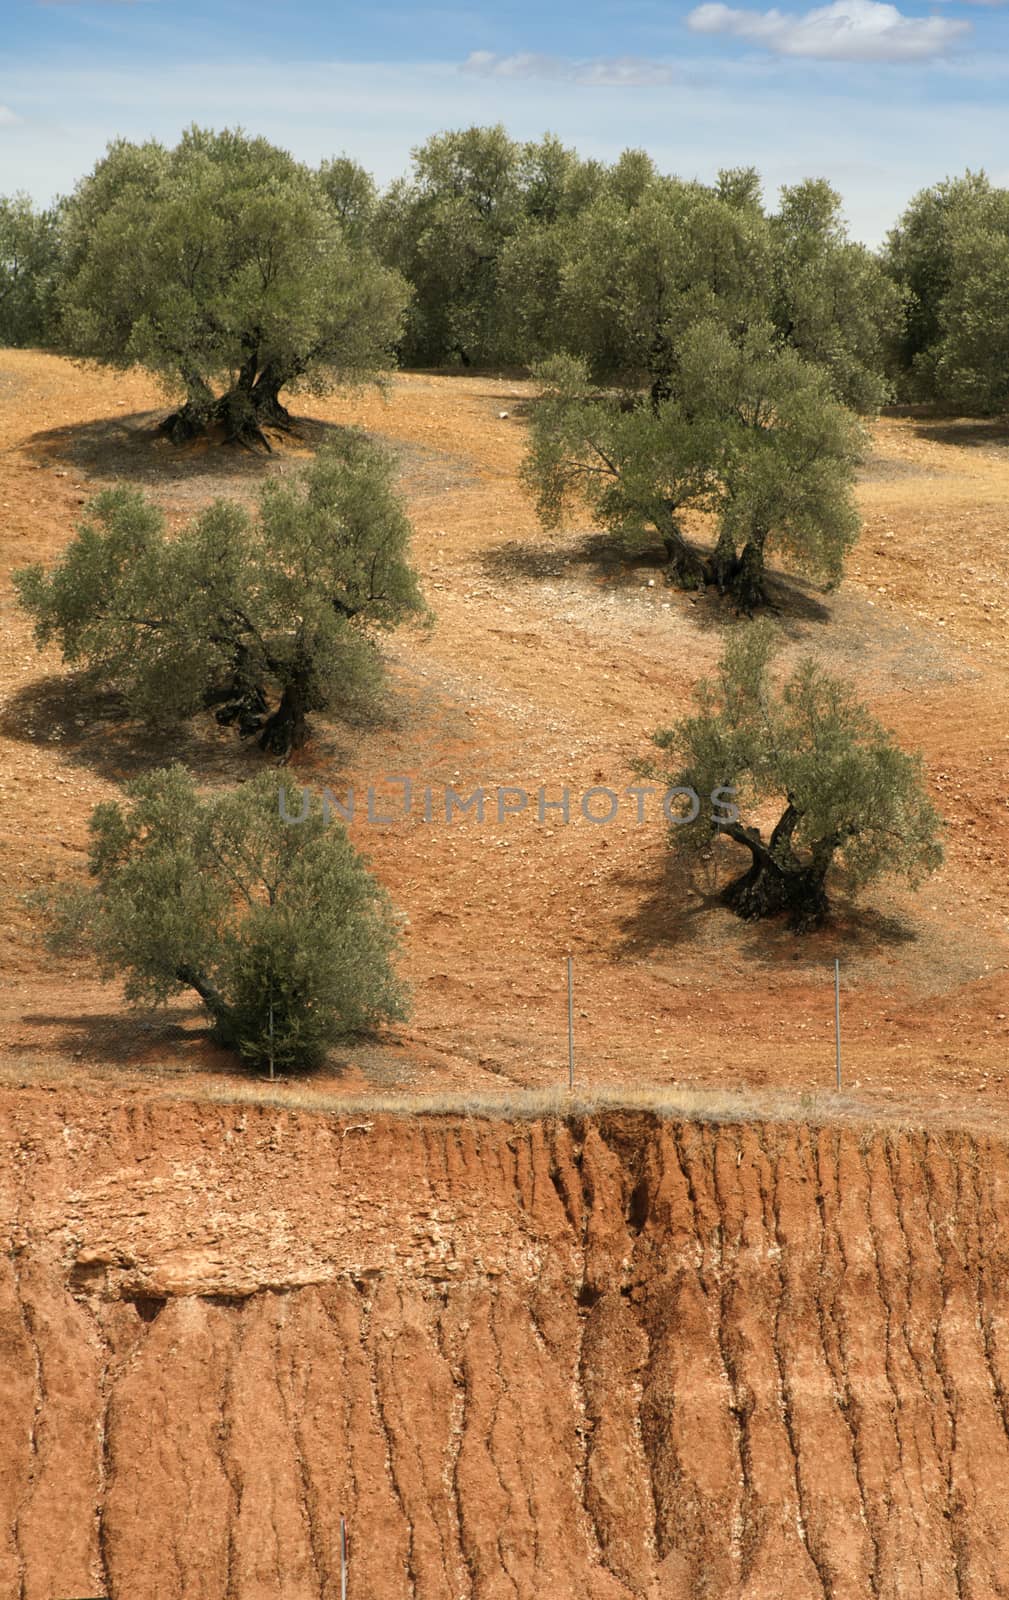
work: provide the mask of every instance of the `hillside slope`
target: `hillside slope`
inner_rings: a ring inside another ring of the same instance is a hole
[[[32,351],[5,351],[0,358],[0,923],[8,930],[0,995],[0,1060],[80,1079],[132,1066],[139,1081],[188,1068],[194,1095],[223,1065],[193,1004],[137,1018],[84,962],[40,960],[39,923],[23,896],[83,873],[89,813],[131,777],[179,758],[207,788],[232,785],[262,768],[262,756],[206,716],[169,733],[145,734],[61,665],[54,649],[38,655],[8,574],[29,561],[55,562],[88,499],[111,482],[133,482],[156,498],[174,528],[219,494],[251,498],[269,474],[294,471],[335,425],[361,425],[397,452],[414,531],[413,554],[437,622],[430,633],[401,631],[387,641],[394,693],[389,722],[366,728],[317,719],[312,743],[289,768],[292,783],[359,795],[353,835],[407,919],[403,969],[415,995],[414,1016],[383,1052],[350,1051],[333,1060],[330,1090],[395,1087],[486,1094],[559,1086],[567,1077],[565,955],[575,956],[578,1078],[595,1088],[690,1082],[733,1092],[746,1085],[808,1092],[833,1081],[833,964],[842,961],[846,1082],[871,1105],[895,1098],[1009,1106],[1009,636],[1003,623],[1009,601],[1009,431],[1006,426],[889,416],[876,424],[858,495],[865,527],[839,592],[775,577],[788,662],[811,648],[847,677],[906,748],[922,750],[932,798],[948,822],[946,867],[917,894],[887,883],[853,901],[839,893],[835,920],[812,939],[740,923],[713,893],[742,863],[729,843],[695,874],[671,870],[660,806],[653,796],[640,823],[625,790],[652,731],[687,711],[697,679],[713,669],[735,617],[715,598],[668,589],[654,567],[629,567],[584,524],[545,536],[519,483],[530,385],[479,376],[397,374],[387,390],[313,399],[299,439],[268,457],[195,446],[177,451],[154,431],[165,398],[143,374],[93,371]],[[486,815],[427,825],[421,795],[429,786],[438,817],[447,788],[489,791]],[[599,785],[622,797],[612,825],[586,822],[578,798]],[[524,813],[498,819],[493,791],[517,784],[531,797]],[[364,797],[370,784],[393,824],[369,825]],[[389,775],[407,774],[415,786],[411,817]],[[555,809],[536,814],[539,789],[553,806],[570,790],[570,823]]]
[[[339,1595],[337,1528],[342,1513],[352,1536],[350,1600],[652,1600],[818,1600],[943,1600],[1004,1594],[1009,1531],[1003,1488],[1009,1468],[1009,1282],[1002,1219],[1009,1193],[1009,1152],[1000,1141],[882,1129],[870,1133],[780,1124],[698,1126],[627,1114],[535,1123],[315,1117],[269,1109],[159,1103],[105,1111],[81,1094],[27,1090],[2,1106],[0,1200],[9,1246],[0,1259],[0,1593],[26,1600],[105,1594],[116,1600],[322,1600]]]

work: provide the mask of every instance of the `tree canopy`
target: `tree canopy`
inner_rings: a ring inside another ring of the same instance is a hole
[[[35,211],[27,194],[16,194],[12,196],[0,196],[0,346],[44,345],[51,341],[53,334],[53,305],[58,259],[58,209]]]
[[[333,195],[340,185],[332,168],[318,176],[279,148],[236,130],[217,133],[192,126],[173,150],[153,140],[140,144],[117,140],[68,200],[62,223],[62,267],[59,290],[63,342],[71,354],[123,367],[137,362],[155,374],[183,404],[165,425],[177,441],[221,423],[231,439],[266,442],[263,424],[283,426],[289,418],[278,396],[284,387],[320,392],[339,381],[358,380],[390,364],[407,296],[406,286],[343,221]]]
[[[469,365],[528,359],[529,320],[535,314],[515,300],[515,287],[527,269],[510,279],[507,296],[502,293],[501,280],[507,249],[521,235],[532,232],[542,244],[591,187],[599,170],[549,136],[538,142],[514,142],[500,124],[437,134],[413,152],[412,176],[393,182],[380,199],[372,234],[383,259],[406,277],[414,289],[401,351],[404,364],[432,365],[448,361]]]
[[[561,357],[541,367],[542,397],[535,407],[523,476],[547,528],[582,506],[632,550],[657,537],[663,545],[671,581],[691,588],[708,582],[733,595],[741,610],[751,611],[764,600],[765,558],[775,549],[792,564],[834,586],[840,579],[844,557],[859,529],[852,494],[854,469],[861,447],[861,432],[848,410],[834,398],[828,376],[778,341],[769,327],[751,329],[740,342],[716,322],[695,323],[677,342],[677,393],[669,398],[639,395],[635,401],[592,384],[584,363]],[[713,512],[717,531],[715,547],[705,553],[688,536],[683,518],[689,510]]]
[[[584,158],[553,136],[519,142],[497,124],[448,130],[413,150],[411,172],[383,189],[351,155],[334,156],[313,171],[264,139],[192,126],[175,147],[117,140],[67,200],[38,212],[23,194],[0,198],[0,342],[51,344],[85,360],[148,367],[181,402],[165,424],[177,440],[219,424],[228,438],[267,443],[264,427],[289,425],[280,391],[319,390],[379,373],[392,364],[533,365],[560,353],[583,358],[594,381],[664,398],[676,393],[679,340],[697,322],[716,322],[737,340],[763,324],[828,378],[834,397],[868,415],[895,393],[989,414],[1009,406],[1005,353],[1009,345],[1002,279],[1009,224],[1009,195],[980,171],[945,179],[915,196],[878,253],[850,238],[837,192],[821,177],[782,187],[776,206],[766,202],[754,168],[725,169],[710,184],[661,174],[645,151],[629,150],[610,163]]]
[[[671,828],[670,843],[690,855],[709,847],[714,832],[732,840],[749,855],[749,866],[723,890],[724,901],[743,919],[754,920],[785,914],[798,932],[819,926],[828,912],[827,876],[836,870],[853,889],[892,873],[915,885],[941,863],[940,820],[926,794],[921,758],[903,751],[842,680],[830,674],[810,655],[798,661],[784,682],[774,683],[770,671],[781,642],[772,625],[763,620],[732,632],[715,679],[697,686],[697,711],[652,736],[663,757],[641,761],[638,772],[703,796],[734,788],[739,818],[715,821],[703,806],[694,819]]]
[[[184,768],[178,765],[152,772],[125,786],[125,803],[107,801],[96,808],[90,821],[89,883],[64,892],[50,904],[52,946],[57,949],[82,948],[95,956],[105,977],[123,976],[129,1002],[157,1005],[188,991],[195,992],[212,1021],[215,1039],[252,1066],[285,1072],[316,1066],[335,1041],[407,1015],[406,993],[393,972],[398,930],[390,902],[338,824],[324,817],[315,802],[299,822],[300,806],[281,807],[282,784],[276,773],[263,773],[233,790],[203,797]]]
[[[122,485],[95,498],[54,570],[30,566],[14,576],[19,595],[34,619],[38,646],[57,641],[68,664],[86,667],[97,681],[120,692],[132,713],[161,726],[207,707],[281,757],[305,742],[310,712],[373,706],[383,677],[375,633],[427,615],[408,553],[410,524],[392,482],[393,460],[361,434],[346,432],[296,478],[270,478],[254,517],[239,503],[217,500],[172,538],[161,511],[138,491]]]
[[[994,187],[983,172],[966,172],[962,178],[948,179],[917,194],[888,238],[888,268],[905,294],[904,315],[898,345],[898,371],[905,396],[913,399],[938,400],[973,414],[991,414],[1009,409],[1009,307],[1007,303],[1009,244],[1009,190]]]
[[[661,175],[645,151],[627,150],[612,164],[584,160],[553,137],[520,144],[499,125],[444,132],[413,152],[413,175],[393,183],[377,203],[372,236],[384,259],[403,273],[414,288],[401,355],[405,363],[530,364],[560,353],[580,356],[597,382],[649,388],[659,400],[675,390],[678,341],[696,321],[716,321],[736,337],[767,322],[805,359],[824,368],[837,397],[858,410],[874,411],[889,393],[884,368],[900,308],[900,293],[875,255],[848,238],[837,194],[821,179],[783,189],[778,213],[765,211],[758,174],[750,168],[721,171],[714,186]]]

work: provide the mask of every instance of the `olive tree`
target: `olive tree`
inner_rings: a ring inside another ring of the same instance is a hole
[[[585,162],[553,136],[525,143],[514,141],[501,125],[448,131],[432,138],[413,152],[413,173],[389,186],[376,210],[372,232],[384,260],[404,274],[414,289],[401,353],[406,363],[459,363],[464,366],[508,361],[522,364],[557,348],[554,335],[544,336],[554,305],[565,228],[603,181],[599,163]]]
[[[263,748],[284,757],[305,743],[310,712],[372,705],[383,678],[376,633],[427,615],[408,553],[409,521],[392,483],[392,458],[361,435],[348,431],[297,477],[269,479],[254,516],[238,503],[218,500],[171,538],[161,511],[136,490],[123,486],[105,491],[88,507],[76,534],[51,573],[36,565],[14,575],[21,602],[33,616],[38,646],[57,641],[67,664],[86,667],[96,681],[119,692],[132,713],[160,726],[213,706],[221,723],[235,723],[243,737],[256,733]]]
[[[794,566],[834,586],[841,578],[844,556],[858,534],[852,483],[862,437],[854,417],[833,397],[828,376],[779,343],[768,328],[756,328],[738,342],[719,324],[697,323],[678,341],[678,396],[656,400],[654,391],[631,396],[593,386],[583,362],[558,357],[540,367],[541,396],[535,407],[523,476],[547,528],[556,526],[575,509],[587,509],[633,553],[658,537],[664,550],[669,581],[688,588],[714,583],[748,613],[765,600],[765,560],[775,550]],[[712,512],[718,534],[713,548],[701,549],[688,534],[684,516],[690,510]]]
[[[967,171],[962,177],[945,180],[916,194],[888,236],[885,259],[888,271],[903,293],[904,301],[896,352],[896,372],[904,394],[911,399],[943,399],[943,387],[936,371],[946,331],[945,316],[947,299],[959,274],[955,259],[959,240],[983,226],[987,217],[1000,209],[999,194],[984,173]]]
[[[94,955],[105,977],[124,977],[126,998],[134,1004],[159,1004],[186,992],[196,993],[211,1021],[214,1039],[253,1066],[284,1072],[317,1066],[335,1041],[407,1015],[406,995],[393,970],[398,931],[390,902],[339,825],[323,815],[318,803],[287,807],[277,773],[264,773],[231,791],[202,796],[183,766],[157,770],[127,785],[125,802],[104,802],[91,814],[88,882],[57,896],[49,904],[51,945],[58,950],[81,949]]]
[[[342,221],[331,194],[337,180],[331,170],[319,176],[267,141],[236,131],[213,132],[192,126],[173,150],[153,140],[140,145],[117,140],[67,201],[63,223],[63,259],[59,294],[63,345],[70,354],[123,368],[137,362],[183,401],[164,426],[177,443],[219,424],[231,441],[267,443],[263,425],[284,426],[290,421],[279,394],[286,388],[322,392],[341,381],[359,380],[390,364],[407,296],[406,287]]]
[[[774,284],[772,314],[780,335],[806,360],[826,370],[836,396],[860,413],[874,413],[891,395],[886,369],[898,341],[904,296],[878,256],[848,237],[839,195],[822,179],[809,181],[782,189],[778,212],[770,218]]]
[[[0,196],[0,345],[19,346],[48,344],[52,336],[53,306],[59,247],[59,208],[36,211],[27,195],[19,193],[12,196]]]
[[[630,191],[617,184],[613,172],[600,196],[587,206],[569,232],[558,310],[558,330],[565,350],[584,358],[593,379],[632,391],[646,390],[653,407],[675,396],[690,400],[680,370],[681,341],[698,322],[716,322],[735,335],[768,317],[771,294],[771,242],[765,220],[755,208],[737,205],[701,185],[658,176],[651,168]]]
[[[783,682],[774,683],[770,670],[779,642],[771,625],[765,621],[733,630],[715,679],[698,685],[696,711],[652,736],[662,756],[638,763],[638,772],[700,795],[735,789],[738,815],[717,821],[704,812],[670,829],[671,846],[690,855],[709,848],[713,832],[731,839],[748,857],[746,868],[723,890],[723,899],[742,919],[755,920],[785,915],[797,932],[817,928],[829,911],[828,881],[835,872],[853,889],[892,874],[916,884],[941,863],[940,820],[927,796],[920,757],[903,752],[843,680],[828,674],[813,656],[801,659]]]

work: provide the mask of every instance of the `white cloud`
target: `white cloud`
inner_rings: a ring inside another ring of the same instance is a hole
[[[463,72],[500,79],[558,79],[585,86],[644,87],[670,84],[677,80],[678,75],[672,67],[662,63],[631,57],[601,58],[580,60],[529,53],[504,56],[485,51],[472,52],[461,68]]]
[[[10,126],[18,123],[20,119],[15,112],[5,105],[0,105],[0,127]]]
[[[717,0],[697,6],[687,17],[687,25],[694,33],[727,35],[762,45],[781,56],[844,61],[917,61],[937,57],[971,28],[969,23],[936,16],[925,18],[905,17],[894,5],[875,0],[837,0],[802,14],[783,12],[775,8],[765,12],[733,8]]]
[[[966,58],[942,68],[942,105],[923,92],[918,76],[869,65],[858,71],[800,61],[769,63],[733,55],[687,72],[678,88],[614,88],[594,95],[572,81],[490,78],[460,72],[457,59],[419,66],[399,63],[320,61],[287,64],[282,73],[272,61],[166,61],[142,74],[130,63],[105,63],[84,73],[76,57],[20,64],[16,170],[11,159],[13,138],[0,136],[0,193],[23,187],[40,205],[69,190],[102,154],[110,137],[159,138],[173,145],[190,121],[213,127],[244,125],[312,163],[344,151],[354,154],[384,183],[408,169],[411,149],[439,131],[501,120],[515,139],[537,139],[548,128],[587,157],[614,161],[627,146],[647,148],[661,170],[712,182],[718,168],[753,164],[762,172],[766,195],[813,174],[827,176],[843,196],[852,234],[870,244],[879,242],[913,194],[949,173],[983,167],[995,182],[1009,184],[1005,135],[1005,109],[1009,67],[1000,57]]]

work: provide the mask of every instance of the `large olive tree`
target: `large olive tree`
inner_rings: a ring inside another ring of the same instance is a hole
[[[677,395],[657,400],[654,389],[631,396],[592,385],[583,362],[558,357],[540,368],[542,393],[533,413],[529,451],[522,471],[547,528],[577,509],[586,509],[633,552],[649,541],[661,540],[670,581],[686,588],[712,583],[749,613],[765,600],[765,562],[773,552],[831,586],[840,580],[845,554],[857,536],[858,522],[853,499],[854,470],[861,446],[861,432],[852,414],[834,398],[829,376],[780,343],[769,329],[756,327],[739,342],[717,322],[693,325],[676,343]],[[689,533],[684,514],[695,509],[715,514],[715,545],[702,548]]]
[[[63,261],[60,294],[63,345],[72,354],[123,368],[135,362],[153,372],[182,403],[164,424],[173,440],[183,441],[219,423],[228,439],[265,444],[264,425],[284,426],[289,421],[280,391],[297,387],[319,393],[339,381],[360,379],[390,364],[408,294],[405,285],[340,218],[331,168],[320,177],[266,140],[235,131],[214,132],[192,127],[173,150],[153,140],[140,145],[117,140],[68,200],[63,221]]]
[[[230,792],[202,795],[183,766],[148,773],[127,786],[125,802],[106,802],[96,807],[90,822],[89,880],[49,901],[51,944],[58,950],[82,949],[94,956],[106,977],[123,977],[129,1002],[155,1005],[188,991],[198,996],[212,1024],[214,1038],[249,1064],[278,1073],[317,1066],[336,1040],[406,1016],[406,995],[393,970],[398,934],[391,904],[338,824],[324,817],[317,802],[306,808],[285,805],[279,776],[266,772]]]

